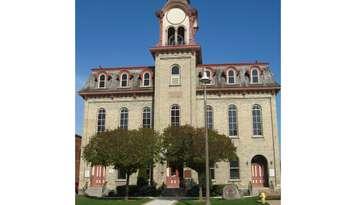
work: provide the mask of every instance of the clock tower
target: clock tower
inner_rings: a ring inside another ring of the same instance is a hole
[[[156,46],[150,49],[155,61],[154,109],[154,129],[160,131],[171,125],[176,126],[188,124],[193,126],[197,126],[196,111],[197,107],[196,102],[196,94],[197,72],[196,65],[201,63],[201,47],[196,43],[195,36],[198,29],[197,16],[197,10],[191,7],[189,0],[168,0],[162,9],[156,12],[160,25],[160,36],[159,41]]]

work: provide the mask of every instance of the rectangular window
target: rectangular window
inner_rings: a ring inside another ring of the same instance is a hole
[[[239,167],[239,162],[237,161],[230,161],[230,179],[238,179],[240,178]]]
[[[143,115],[143,128],[151,128],[151,112],[149,108],[145,109],[144,108]]]
[[[117,175],[118,173],[117,178],[123,180],[121,179],[126,179],[127,175],[126,177],[126,172],[121,169],[117,169]]]
[[[259,110],[253,110],[253,134],[256,135],[262,135],[262,128],[261,111]]]
[[[124,109],[121,111],[120,124],[120,128],[127,129],[128,129],[128,110]]]
[[[237,124],[237,113],[236,109],[237,108],[231,107],[228,112],[228,116],[229,130],[229,136],[236,136],[238,135]]]
[[[210,169],[210,177],[213,181],[215,178],[215,169],[216,168],[212,167]]]

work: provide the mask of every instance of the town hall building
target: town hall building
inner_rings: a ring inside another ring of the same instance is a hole
[[[250,184],[256,187],[272,187],[280,190],[280,156],[277,123],[276,104],[276,95],[280,90],[280,86],[273,78],[269,63],[256,61],[247,63],[228,63],[204,64],[201,47],[194,37],[198,31],[198,11],[190,6],[190,0],[167,0],[162,9],[156,13],[160,26],[158,43],[149,49],[156,64],[149,66],[131,67],[93,68],[85,85],[78,93],[84,100],[84,111],[82,145],[82,150],[88,143],[90,138],[98,132],[114,129],[118,127],[130,129],[149,128],[162,132],[166,128],[170,126],[190,125],[196,127],[204,127],[204,109],[203,86],[200,81],[202,74],[206,72],[211,81],[207,86],[207,125],[221,134],[228,136],[236,147],[237,161],[219,162],[211,166],[211,176],[213,184],[235,184],[241,189],[247,189]],[[82,158],[80,164],[79,189],[85,186],[102,186],[105,182],[108,188],[114,190],[117,186],[125,184],[125,175],[119,171],[109,167],[105,168],[98,166],[92,167]],[[157,163],[152,169],[150,175],[158,185],[166,184],[170,177],[176,174],[165,164]],[[187,167],[182,174],[185,179],[197,180],[197,173]],[[136,184],[137,174],[132,174],[130,184]]]

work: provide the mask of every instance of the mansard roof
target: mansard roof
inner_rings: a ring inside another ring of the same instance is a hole
[[[196,90],[197,94],[202,94],[202,86],[198,80],[201,76],[204,68],[211,71],[212,84],[207,86],[207,91],[210,93],[218,93],[216,94],[227,93],[270,92],[277,93],[280,89],[280,85],[275,80],[269,67],[269,63],[256,61],[252,63],[234,63],[212,64],[200,64],[196,66],[198,76],[196,76],[197,85]],[[154,96],[154,74],[155,66],[124,66],[122,67],[103,67],[93,68],[90,75],[83,88],[79,91],[79,95],[84,98],[91,97],[105,97],[120,96],[134,96],[139,95]],[[257,69],[259,74],[259,83],[250,83],[251,76],[251,72],[253,69]],[[227,81],[228,71],[232,69],[235,71],[235,84],[228,84]],[[120,84],[121,79],[120,76],[124,73],[128,75],[129,87],[121,87]],[[151,82],[149,87],[142,86],[143,74],[149,73]],[[99,76],[104,74],[106,77],[106,84],[105,88],[99,88]]]

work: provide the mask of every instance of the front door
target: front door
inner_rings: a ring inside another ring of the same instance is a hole
[[[168,168],[167,168],[166,185],[167,188],[179,188],[180,186],[179,172],[178,169]]]
[[[257,163],[253,163],[251,166],[252,178],[252,184],[255,186],[262,186],[260,187],[264,186],[264,170],[262,166],[263,165],[261,165]]]
[[[103,186],[103,185],[105,181],[105,174],[106,170],[104,166],[94,166],[93,168],[92,166],[91,179],[91,186],[95,187],[99,186]]]

